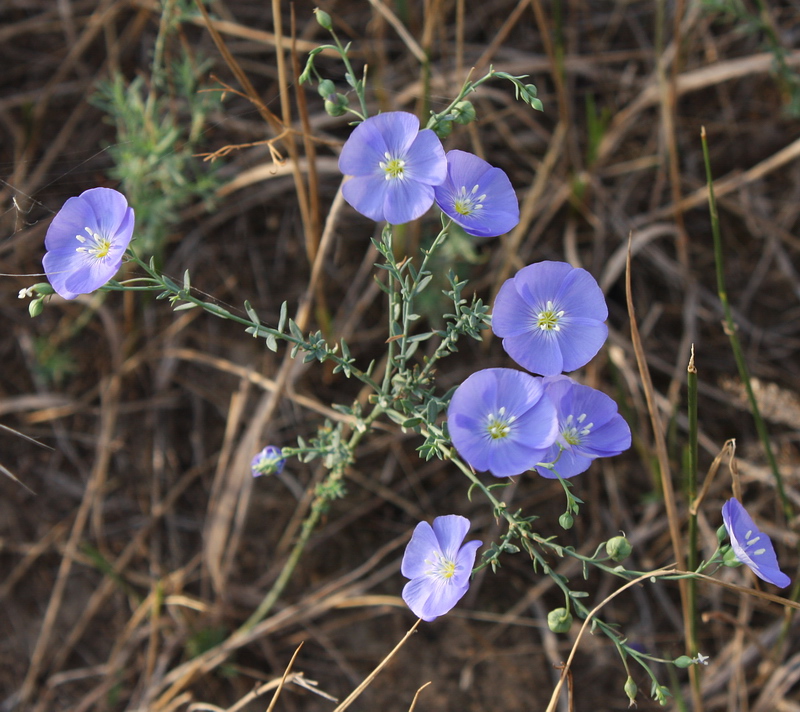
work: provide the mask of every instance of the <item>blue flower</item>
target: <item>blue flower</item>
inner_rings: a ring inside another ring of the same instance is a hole
[[[68,199],[53,220],[47,231],[45,241],[46,253],[43,260],[44,270],[54,290],[65,299],[73,299],[79,295],[90,293],[107,283],[117,272],[133,234],[134,224],[134,211],[128,205],[124,196],[116,190],[105,188],[94,188],[84,192],[79,196]]]
[[[547,452],[557,436],[557,420],[554,406],[544,393],[541,379],[513,369],[493,368],[478,371],[466,379],[454,392],[448,410],[448,428],[453,445],[464,460],[475,470],[490,471],[496,478],[517,475],[533,468]]]
[[[255,455],[251,462],[251,469],[253,477],[258,477],[262,475],[280,474],[283,470],[286,460],[283,458],[281,449],[275,446],[270,445],[265,447],[262,451]]]
[[[434,188],[436,204],[469,234],[482,237],[497,236],[509,231],[519,223],[519,207],[517,197],[506,174],[475,155],[458,150],[447,152],[447,176],[444,182]]]
[[[555,406],[558,419],[558,437],[541,462],[555,462],[555,471],[561,478],[570,478],[585,471],[596,458],[618,455],[631,446],[631,434],[629,426],[618,412],[616,403],[605,394],[590,387],[579,384],[566,376],[556,376],[543,379],[545,394]],[[548,468],[536,467],[538,473],[547,478],[556,478],[554,472]]]
[[[339,160],[339,168],[343,174],[353,176],[342,188],[344,199],[359,212],[375,221],[385,220],[392,224],[402,224],[418,218],[430,208],[434,199],[434,186],[441,184],[446,177],[447,165],[442,144],[431,129],[419,130],[419,120],[412,114],[405,112],[389,112],[367,119],[356,127],[344,145]]]
[[[534,373],[550,376],[579,369],[595,356],[607,338],[608,330],[604,323],[609,313],[600,287],[587,271],[562,262],[545,261],[527,266],[503,284],[495,300],[492,317],[492,327],[494,334],[502,338],[505,351],[521,366]]]
[[[434,518],[433,526],[421,521],[416,527],[404,554],[401,566],[401,573],[410,580],[403,588],[402,597],[414,614],[428,622],[450,611],[467,591],[477,550],[483,543],[477,540],[461,545],[470,527],[470,520],[458,515],[447,515]]]
[[[791,582],[790,578],[780,570],[772,542],[768,536],[759,530],[740,502],[735,498],[731,498],[723,506],[722,510],[723,522],[731,541],[731,545],[737,560],[749,567],[759,578],[781,588],[788,586]]]

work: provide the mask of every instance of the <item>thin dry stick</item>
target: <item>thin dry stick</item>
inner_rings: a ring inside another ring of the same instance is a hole
[[[690,506],[690,513],[694,516],[699,510],[700,506],[706,495],[724,457],[728,457],[732,464],[736,448],[736,443],[735,439],[730,439],[724,443],[722,448],[713,461],[704,480],[703,486],[700,493]],[[733,485],[738,486],[738,477]]]
[[[644,350],[638,330],[632,296],[631,277],[631,256],[630,247],[632,239],[632,233],[629,237],[629,249],[626,270],[626,299],[630,322],[631,338],[651,421],[655,441],[660,473],[660,479],[668,521],[671,541],[678,568],[685,569],[679,517],[677,509],[668,454],[658,407],[655,401],[654,390]],[[688,598],[688,588],[685,580],[679,580],[679,586],[685,638],[687,644],[691,639],[691,615]]]
[[[212,21],[202,0],[194,0],[203,17],[206,26],[218,50],[229,67],[236,77],[249,99],[257,109],[266,122],[271,126],[276,133],[280,134],[285,128],[277,117],[266,107],[247,76],[228,49],[217,29],[216,25]]]
[[[333,712],[344,712],[361,694],[390,661],[416,630],[422,621],[422,619],[418,619],[402,639],[384,659],[367,677],[341,704],[335,708]]]
[[[424,51],[392,10],[379,0],[369,0],[370,4],[375,8],[394,29],[409,50],[421,64],[425,64],[428,60]]]
[[[119,373],[114,373],[106,380],[106,387],[102,392],[100,429],[94,464],[60,565],[57,578],[48,605],[28,670],[20,692],[20,699],[23,705],[30,702],[36,687],[38,677],[44,664],[50,640],[62,602],[67,583],[76,555],[78,546],[96,498],[104,482],[111,454],[111,442],[118,412],[121,379]]]
[[[315,249],[314,245],[315,237],[311,233],[311,227],[307,191],[302,172],[299,167],[299,156],[293,132],[288,132],[284,139],[292,164],[295,187],[301,219],[303,225],[308,261],[313,262]],[[283,123],[286,128],[291,128],[292,123],[291,106],[288,84],[288,77],[284,52],[281,42],[283,36],[280,0],[272,0],[273,23],[277,41],[275,49],[280,97]]]

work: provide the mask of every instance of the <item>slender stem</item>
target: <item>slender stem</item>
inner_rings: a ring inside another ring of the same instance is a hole
[[[139,267],[149,274],[155,284],[151,286],[136,286],[130,287],[123,283],[112,287],[116,291],[152,291],[167,292],[172,295],[176,301],[181,301],[200,307],[209,314],[232,321],[253,329],[254,337],[263,337],[272,336],[292,344],[308,352],[314,352],[314,346],[309,342],[294,336],[290,333],[283,333],[234,314],[227,309],[211,302],[207,302],[194,296],[189,290],[179,287],[172,281],[159,273],[148,264],[139,258],[133,250],[129,248],[127,253]],[[372,388],[378,394],[382,393],[381,387],[368,375],[348,362],[338,354],[328,353],[325,358],[348,370],[356,378]],[[136,278],[136,281],[146,281],[142,278]]]
[[[782,476],[772,449],[767,428],[757,403],[743,352],[737,333],[738,328],[734,320],[728,299],[724,276],[723,248],[719,222],[719,216],[714,192],[708,145],[706,136],[705,127],[701,127],[701,138],[709,196],[709,207],[714,247],[718,295],[723,308],[725,323],[725,329],[730,341],[740,378],[745,388],[757,431],[773,475],[786,519],[791,520],[793,516],[793,509],[785,491]]]

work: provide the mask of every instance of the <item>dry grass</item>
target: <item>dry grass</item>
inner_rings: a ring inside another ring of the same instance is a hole
[[[415,521],[454,511],[468,515],[485,542],[499,534],[496,524],[446,463],[419,461],[416,440],[390,424],[363,446],[348,479],[349,494],[329,511],[277,606],[249,635],[228,638],[253,610],[282,568],[321,471],[292,462],[284,480],[250,480],[247,462],[264,443],[288,444],[360,394],[349,381],[268,352],[234,326],[190,312],[172,314],[163,303],[113,294],[53,304],[31,321],[16,292],[36,279],[18,276],[1,280],[0,415],[6,425],[54,449],[44,449],[2,428],[0,463],[37,494],[0,477],[0,710],[264,710],[283,679],[274,710],[333,710],[359,685],[414,624],[400,597],[399,557]],[[515,102],[508,86],[489,84],[474,98],[480,122],[455,131],[445,145],[477,152],[507,171],[520,196],[523,220],[510,235],[478,244],[478,261],[452,254],[459,271],[488,300],[512,271],[536,259],[566,259],[595,273],[609,297],[609,349],[587,369],[586,381],[617,397],[634,431],[635,447],[624,456],[597,463],[575,483],[585,511],[563,541],[587,552],[622,528],[634,544],[635,567],[664,567],[686,556],[674,546],[656,476],[655,441],[631,342],[624,281],[627,240],[632,232],[631,292],[676,491],[673,522],[684,534],[688,507],[679,482],[685,442],[685,373],[692,342],[699,371],[701,470],[704,474],[729,437],[737,440],[738,472],[752,513],[775,540],[784,571],[797,578],[797,521],[785,522],[738,383],[716,293],[699,128],[708,131],[726,245],[728,292],[794,508],[800,507],[797,403],[800,390],[800,185],[798,121],[784,115],[786,101],[762,33],[751,34],[692,3],[669,3],[659,33],[657,11],[665,2],[479,2],[331,1],[324,3],[374,83],[373,110],[440,108],[473,66],[528,74],[541,91],[543,114]],[[345,338],[363,363],[382,352],[383,312],[371,276],[370,225],[337,198],[336,152],[347,132],[346,120],[329,118],[312,90],[299,103],[292,63],[325,39],[306,2],[295,3],[296,39],[292,37],[289,3],[280,3],[281,24],[265,1],[211,0],[217,45],[203,20],[184,25],[176,42],[216,58],[213,73],[234,90],[261,98],[260,107],[231,92],[204,132],[206,151],[253,143],[222,158],[224,181],[214,213],[190,206],[165,246],[164,271],[175,276],[190,268],[194,285],[236,309],[247,298],[273,324],[285,299],[301,323]],[[0,7],[0,186],[2,271],[10,276],[38,273],[48,221],[66,198],[107,181],[113,130],[86,100],[96,80],[119,68],[128,78],[148,71],[160,16],[149,0],[9,0]],[[408,711],[420,687],[416,710],[544,710],[579,629],[557,637],[542,624],[548,610],[563,603],[551,583],[517,555],[495,575],[481,574],[452,615],[417,630],[352,707]],[[799,710],[797,619],[773,603],[703,581],[700,591],[700,649],[713,658],[701,675],[702,710]],[[601,614],[650,651],[669,657],[685,652],[678,585],[659,583],[633,587],[610,601]],[[623,710],[625,673],[606,638],[583,636],[572,661],[572,693],[559,710]],[[540,518],[539,531],[555,534],[563,500],[553,483],[525,476],[506,497]],[[708,554],[732,483],[726,459],[707,491],[699,514],[701,543]],[[437,375],[445,390],[477,367],[508,363],[498,343],[466,348]],[[774,2],[765,10],[794,67],[800,64],[796,2]],[[593,573],[583,586],[601,601],[620,584]],[[276,170],[265,145],[288,124],[296,131],[273,143],[287,161]],[[662,681],[689,700],[688,682],[661,669]],[[757,583],[739,569],[720,572],[717,578],[751,587]],[[567,558],[554,564],[578,581],[579,565]],[[640,709],[655,709],[637,672]],[[341,82],[340,66],[323,56],[317,63]],[[431,56],[429,96],[419,59]],[[594,136],[589,111],[606,126]],[[427,222],[409,243],[427,236]]]

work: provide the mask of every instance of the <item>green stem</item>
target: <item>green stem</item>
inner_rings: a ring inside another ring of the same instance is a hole
[[[773,452],[765,422],[762,417],[752,387],[751,381],[744,356],[737,333],[737,329],[728,300],[724,276],[723,248],[720,229],[718,211],[714,191],[710,160],[705,130],[704,126],[701,130],[701,138],[709,196],[709,208],[714,246],[718,295],[724,311],[725,329],[730,341],[740,378],[745,388],[757,431],[773,475],[786,519],[789,522],[793,516],[793,510],[784,488],[783,479]]]

